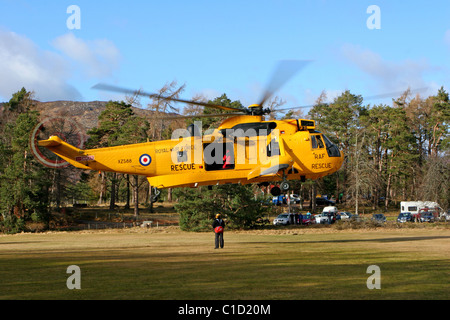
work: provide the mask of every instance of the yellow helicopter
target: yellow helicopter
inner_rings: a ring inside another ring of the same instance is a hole
[[[279,191],[272,191],[275,196],[278,192],[289,190],[289,180],[317,179],[335,172],[341,168],[344,158],[343,153],[321,132],[316,131],[315,121],[306,119],[264,120],[264,115],[269,114],[271,110],[263,108],[264,103],[283,82],[295,72],[294,68],[288,68],[289,76],[283,75],[284,80],[280,82],[280,76],[275,77],[266,93],[259,103],[243,109],[215,105],[208,103],[169,98],[165,99],[224,110],[228,112],[205,117],[217,116],[228,117],[211,134],[202,134],[200,124],[194,123],[186,129],[175,130],[172,139],[152,142],[94,149],[83,150],[63,141],[59,136],[52,136],[45,140],[38,141],[38,146],[46,148],[75,167],[88,170],[117,172],[126,174],[146,176],[151,186],[160,189],[166,188],[207,186],[223,184],[235,184],[266,183],[270,181],[280,181]],[[113,86],[99,84],[93,88],[126,93],[136,93],[134,91]],[[139,94],[152,97],[157,95],[140,92]]]

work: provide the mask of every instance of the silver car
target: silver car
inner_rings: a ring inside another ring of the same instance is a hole
[[[290,223],[290,219],[289,214],[281,214],[277,216],[278,217],[274,219],[273,224],[276,225],[288,225]]]

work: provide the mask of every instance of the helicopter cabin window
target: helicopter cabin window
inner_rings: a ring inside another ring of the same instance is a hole
[[[183,150],[177,152],[177,159],[178,163],[185,162],[187,162],[187,152]]]
[[[277,141],[274,139],[272,139],[270,143],[267,146],[267,157],[278,156],[280,155],[280,149],[278,141]]]
[[[324,148],[325,146],[324,142],[323,141],[321,136],[319,135],[311,135],[311,141],[313,150],[314,149],[320,148]]]
[[[235,169],[234,151],[234,143],[211,143],[209,144],[203,144],[205,171],[225,170]]]

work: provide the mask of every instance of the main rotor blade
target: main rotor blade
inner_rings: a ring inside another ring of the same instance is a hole
[[[235,116],[248,115],[245,113],[223,113],[219,114],[208,114],[192,115],[182,116],[184,115],[174,116],[165,116],[159,119],[170,120],[184,119],[193,118],[199,118],[218,117],[230,117]]]
[[[189,104],[191,104],[219,109],[227,111],[236,111],[241,112],[244,110],[237,108],[229,107],[217,105],[205,102],[201,102],[197,101],[166,97],[153,93],[148,93],[141,91],[128,89],[111,85],[99,83],[92,87],[92,89],[100,90],[109,91],[127,94],[133,95],[137,94],[141,96],[148,97],[155,99],[159,99],[178,102]]]
[[[298,72],[312,62],[308,60],[281,60],[278,64],[273,73],[264,93],[264,94],[259,103],[259,106],[262,108],[265,102],[289,80]]]

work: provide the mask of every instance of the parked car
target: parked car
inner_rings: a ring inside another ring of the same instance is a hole
[[[292,194],[291,193],[290,198],[291,203],[299,204],[300,202],[300,197],[296,194]]]
[[[412,222],[413,220],[412,216],[410,212],[402,212],[404,213],[400,213],[397,219],[397,222],[402,223],[408,222]]]
[[[331,224],[335,222],[336,220],[336,215],[332,213],[326,212],[324,212],[320,214],[315,216],[315,222],[319,224]]]
[[[315,215],[315,220],[317,224],[327,224],[329,223],[329,219],[327,214],[325,213],[320,213],[322,214]]]
[[[386,218],[384,214],[373,214],[372,219],[373,221],[382,222],[382,223],[386,222]]]
[[[449,222],[450,220],[450,209],[448,210],[447,211],[447,212],[442,214],[440,218],[440,220],[446,221]]]
[[[340,212],[340,219],[343,220],[347,220],[351,218],[352,214],[349,212]]]
[[[314,217],[312,216],[314,215],[308,215],[304,214],[303,216],[302,214],[302,219],[301,224],[303,225],[307,225],[314,224],[316,222]]]
[[[433,222],[435,221],[435,217],[432,212],[427,212],[429,213],[425,213],[421,214],[420,219],[421,222]]]
[[[290,217],[288,213],[284,213],[277,216],[278,217],[274,219],[273,224],[274,225],[286,225],[290,224]]]

